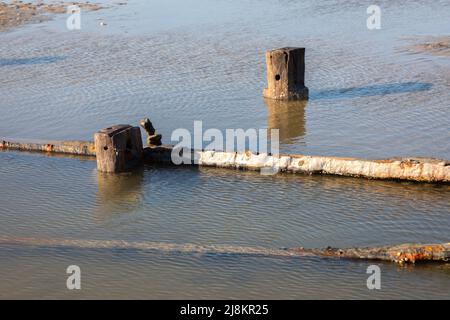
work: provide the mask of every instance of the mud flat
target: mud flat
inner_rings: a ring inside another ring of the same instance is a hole
[[[77,5],[81,10],[94,11],[103,8],[102,6],[98,4],[77,2],[64,2],[44,3],[41,1],[30,2],[14,1],[12,2],[0,2],[0,31],[4,31],[28,23],[37,23],[49,20],[52,14],[61,14],[67,12],[67,7],[71,5]]]
[[[450,57],[450,35],[445,37],[430,37],[423,39],[417,40],[419,39],[413,39],[416,41],[421,43],[412,44],[407,46],[407,50],[411,52],[418,53],[422,53],[445,57]]]

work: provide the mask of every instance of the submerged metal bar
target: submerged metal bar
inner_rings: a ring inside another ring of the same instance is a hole
[[[450,183],[450,162],[445,160],[422,158],[397,158],[381,160],[369,160],[353,158],[331,157],[299,155],[283,155],[276,156],[264,153],[256,154],[249,151],[240,153],[232,152],[190,150],[190,159],[198,159],[197,164],[201,166],[207,166],[240,169],[258,170],[265,169],[275,169],[274,173],[281,172],[316,174],[324,174],[359,177],[374,179],[387,179],[439,183]],[[25,151],[31,151],[50,152],[81,155],[95,156],[95,147],[93,142],[79,141],[64,141],[46,144],[10,142],[2,141],[0,148],[5,150],[9,149]],[[143,155],[144,162],[172,164],[172,153],[175,148],[171,145],[145,147]]]
[[[390,261],[402,264],[403,263],[412,263],[424,261],[436,261],[445,262],[450,261],[450,243],[443,243],[441,244],[403,244],[391,246],[357,248],[349,248],[341,249],[337,248],[315,249],[303,249],[305,248],[290,249],[302,253],[308,253],[314,255],[325,257],[337,257],[349,259],[377,260]]]
[[[26,143],[5,141],[3,140],[0,145],[0,149],[6,150],[8,149],[22,151],[31,151],[40,152],[57,153],[77,155],[94,156],[96,155],[94,143],[90,141],[59,141],[48,143]]]
[[[43,247],[64,247],[84,249],[124,249],[148,251],[158,251],[172,253],[230,254],[277,257],[302,257],[307,256],[336,258],[369,260],[390,261],[402,264],[405,263],[428,262],[446,262],[450,260],[450,243],[434,244],[404,244],[391,246],[341,249],[333,248],[318,249],[290,248],[285,249],[279,248],[273,248],[224,245],[202,245],[185,243],[181,244],[161,242],[131,242],[119,240],[49,239],[44,239],[17,237],[0,236],[0,245],[19,245]]]

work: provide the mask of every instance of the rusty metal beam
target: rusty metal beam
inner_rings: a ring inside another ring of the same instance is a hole
[[[390,246],[356,248],[346,248],[342,249],[338,248],[313,249],[297,248],[289,249],[295,252],[302,253],[308,253],[316,256],[337,258],[354,259],[373,260],[392,261],[400,264],[407,263],[413,263],[427,261],[438,261],[445,262],[450,261],[450,243],[444,243],[440,244],[405,244]]]
[[[237,169],[259,170],[272,168],[279,172],[314,174],[324,174],[359,177],[374,179],[385,179],[437,183],[450,183],[450,161],[427,158],[396,158],[380,160],[371,160],[352,158],[294,155],[283,154],[276,156],[268,154],[256,154],[249,151],[240,153],[232,152],[189,150],[189,159],[198,159],[197,164],[201,166],[207,166]],[[35,143],[26,143],[2,141],[0,148],[4,150],[37,151],[51,153],[56,153],[80,155],[95,156],[95,147],[93,142],[87,141],[63,141],[43,144]],[[143,162],[173,164],[171,156],[175,149],[172,145],[144,147]]]
[[[7,150],[27,151],[36,152],[58,153],[75,155],[92,156],[96,156],[94,143],[90,141],[58,141],[46,143],[31,143],[15,142],[7,141],[3,140],[0,144],[0,149]]]
[[[171,243],[163,242],[131,242],[120,240],[98,240],[76,239],[47,239],[22,237],[0,236],[0,245],[17,245],[43,247],[66,247],[84,249],[130,249],[135,250],[150,251],[154,250],[164,252],[203,253],[232,254],[238,254],[259,256],[288,257],[300,257],[309,256],[329,258],[369,260],[389,261],[401,264],[423,262],[446,262],[450,261],[450,243],[432,244],[403,244],[390,246],[340,249],[336,248],[313,249],[297,248],[290,248],[284,249],[274,248],[238,246],[228,245],[208,245]]]

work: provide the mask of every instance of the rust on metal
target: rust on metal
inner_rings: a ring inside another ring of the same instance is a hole
[[[2,140],[1,149],[8,150],[6,149],[21,151],[42,152],[64,154],[76,155],[89,156],[95,156],[95,147],[93,142],[87,141],[61,141],[49,143],[30,143],[14,142]]]
[[[196,165],[228,168],[235,169],[260,170],[267,168],[276,168],[276,172],[337,175],[342,176],[361,177],[371,179],[381,179],[435,183],[450,183],[450,162],[445,160],[426,158],[397,158],[377,160],[324,156],[294,155],[284,154],[274,155],[263,153],[254,153],[247,151],[241,153],[233,152],[193,150],[186,151],[191,153],[191,159],[199,159]],[[23,143],[2,141],[1,148],[28,151],[35,151],[81,155],[96,156],[95,146],[93,142],[79,141],[63,141],[50,144]],[[161,163],[173,165],[172,158],[174,146],[170,145],[151,145],[143,149],[143,161],[149,163]]]
[[[346,259],[373,260],[393,262],[400,264],[412,264],[420,262],[424,262],[447,263],[450,258],[450,243],[434,244],[404,244],[391,246],[341,249],[328,247],[323,249],[306,249],[302,247],[294,248],[270,248],[254,246],[210,245],[203,245],[184,243],[152,242],[131,242],[120,240],[59,239],[55,238],[49,239],[41,239],[37,238],[2,236],[0,234],[0,244],[51,247],[68,247],[82,249],[116,249],[120,248],[124,249],[145,250],[157,250],[163,252],[210,253],[242,254],[247,255],[281,257],[316,257]]]
[[[450,261],[450,243],[444,243],[440,244],[405,244],[390,246],[375,247],[355,248],[346,248],[342,249],[329,247],[324,249],[314,249],[294,248],[293,250],[303,253],[310,253],[318,256],[339,258],[373,260],[390,261],[401,264],[429,261],[435,261],[446,262]]]

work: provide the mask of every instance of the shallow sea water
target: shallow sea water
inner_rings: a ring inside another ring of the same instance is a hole
[[[174,128],[193,129],[194,120],[203,120],[203,128],[279,128],[282,152],[372,158],[400,156],[427,156],[450,159],[450,114],[448,110],[450,78],[449,58],[407,52],[408,37],[445,35],[450,29],[450,3],[446,1],[382,1],[382,30],[370,31],[366,29],[366,5],[356,1],[301,1],[134,1],[83,14],[81,31],[65,30],[65,16],[56,16],[50,22],[28,25],[0,34],[0,137],[28,139],[91,139],[95,130],[116,123],[134,123],[148,115],[167,144]],[[147,167],[135,173],[112,176],[97,173],[93,160],[67,157],[51,157],[30,153],[0,152],[1,236],[38,238],[118,240],[243,246],[282,247],[369,246],[409,242],[449,242],[450,226],[450,186],[445,186],[320,176],[286,175],[267,177],[257,173],[206,168]],[[371,263],[313,258],[277,258],[246,255],[168,253],[151,251],[40,247],[0,244],[0,298],[419,298],[450,298],[449,265],[419,265],[405,268],[382,262],[382,290],[376,292],[366,289],[366,267]],[[264,50],[284,46],[306,46],[306,84],[310,90],[310,101],[286,106],[261,99],[265,81]],[[66,267],[73,263],[82,267],[82,290],[74,293],[65,288]],[[98,18],[108,23],[101,28]]]

